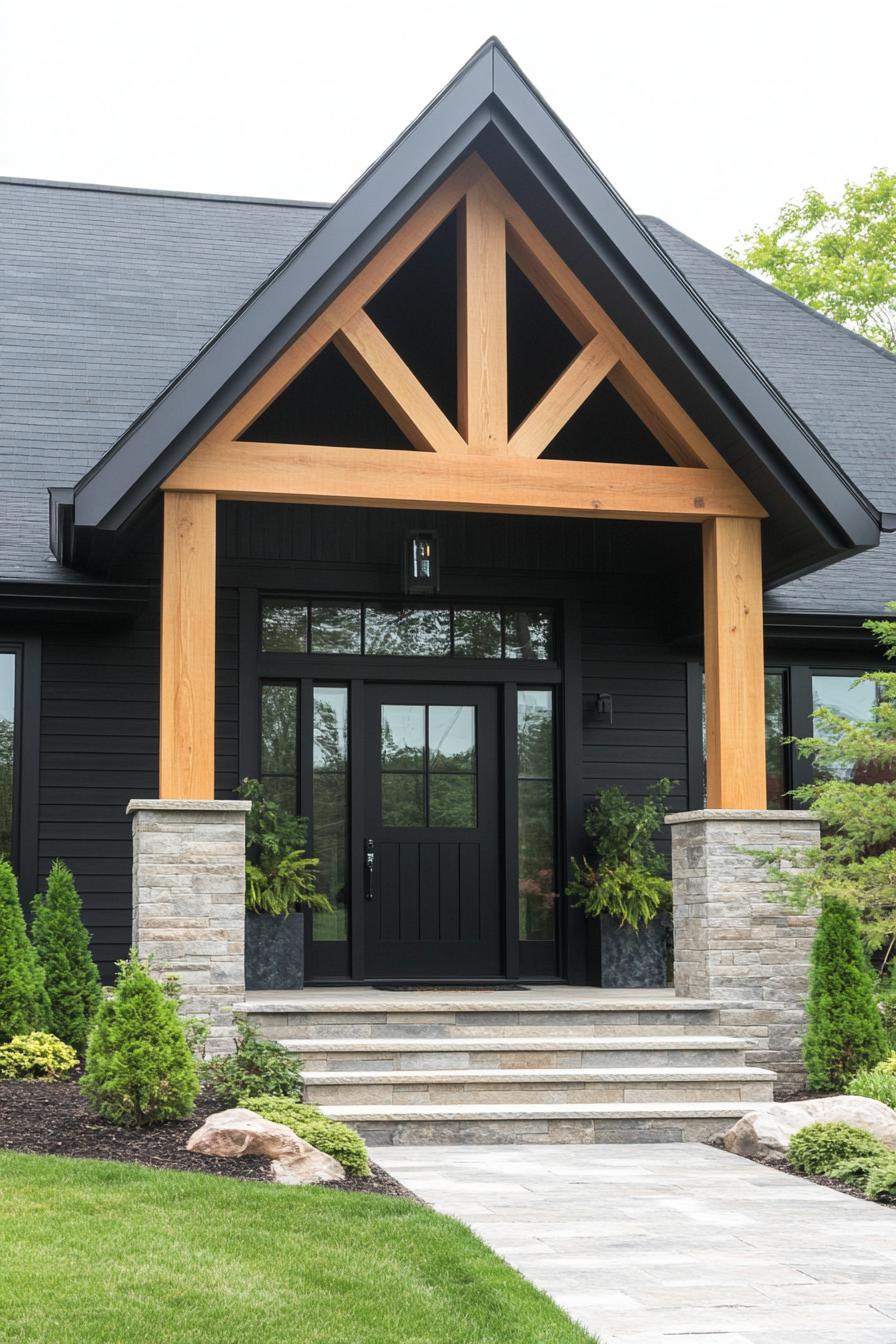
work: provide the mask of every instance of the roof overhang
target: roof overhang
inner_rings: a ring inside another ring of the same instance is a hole
[[[100,567],[119,533],[144,512],[163,482],[211,428],[373,254],[446,174],[474,149],[485,159],[770,514],[764,527],[767,577],[777,583],[879,542],[881,521],[878,513],[721,324],[496,41],[491,38],[378,162],[356,183],[297,248],[71,492],[53,492],[51,532],[54,552],[64,563]]]

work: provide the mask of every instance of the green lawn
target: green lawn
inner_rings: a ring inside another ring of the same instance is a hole
[[[310,1188],[299,1189],[150,1169],[127,1164],[0,1153],[0,1341],[18,1344],[584,1344],[592,1338],[456,1221],[402,1200]]]

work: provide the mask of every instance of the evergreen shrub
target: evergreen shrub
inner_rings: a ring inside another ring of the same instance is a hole
[[[838,1121],[810,1124],[794,1134],[789,1143],[787,1155],[789,1162],[796,1170],[808,1175],[830,1175],[843,1164],[857,1158],[879,1161],[888,1156],[891,1150],[878,1138],[864,1130]]]
[[[83,1056],[91,1023],[100,1005],[102,994],[98,970],[90,951],[90,935],[82,922],[81,903],[72,874],[66,865],[58,859],[51,865],[46,891],[34,897],[31,936],[44,976],[50,1006],[49,1025],[51,1031]]]
[[[249,1095],[240,1099],[239,1105],[255,1112],[271,1122],[283,1124],[316,1148],[336,1158],[350,1175],[370,1175],[370,1170],[366,1146],[358,1133],[341,1122],[328,1118],[314,1106],[281,1096]]]
[[[120,962],[113,994],[102,1001],[88,1040],[85,1071],[80,1089],[99,1115],[112,1122],[129,1127],[143,1127],[181,1118],[191,1114],[200,1087],[196,1063],[191,1053],[174,1004],[132,950],[129,959]]]
[[[0,859],[0,1043],[16,1036],[44,1030],[48,1024],[50,1004],[46,993],[43,973],[28,935],[14,871],[8,861]]]
[[[889,1047],[876,997],[876,980],[861,938],[859,918],[855,905],[835,896],[828,896],[822,907],[812,948],[807,1008],[808,1026],[802,1052],[810,1088],[841,1090],[860,1069],[872,1068],[888,1055]]]
[[[279,1042],[262,1038],[244,1017],[237,1017],[235,1021],[235,1050],[231,1055],[211,1057],[202,1066],[203,1079],[209,1084],[216,1099],[229,1107],[240,1103],[240,1098],[246,1094],[290,1097],[299,1100],[302,1090],[302,1061],[288,1053]]]

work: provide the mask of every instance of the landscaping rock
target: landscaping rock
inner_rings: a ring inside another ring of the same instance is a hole
[[[768,1104],[744,1116],[724,1134],[724,1146],[730,1152],[750,1158],[784,1157],[792,1134],[813,1123],[841,1122],[869,1132],[884,1142],[888,1147],[896,1149],[896,1111],[877,1100],[855,1096],[835,1096],[804,1101]]]
[[[299,1157],[277,1160],[271,1163],[271,1175],[275,1183],[294,1185],[344,1180],[346,1176],[345,1170],[338,1160],[306,1143],[307,1153]]]
[[[247,1108],[238,1107],[210,1115],[202,1126],[191,1135],[186,1145],[189,1151],[220,1157],[262,1156],[272,1158],[271,1173],[274,1182],[293,1185],[345,1179],[345,1170],[339,1162],[296,1135],[288,1126],[269,1121]]]

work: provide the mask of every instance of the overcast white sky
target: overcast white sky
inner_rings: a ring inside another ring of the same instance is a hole
[[[862,179],[877,165],[895,169],[893,84],[896,5],[893,0],[728,0],[477,0],[292,0],[0,0],[0,175],[329,201],[339,195],[441,88],[487,36],[495,32],[630,204],[667,220],[718,250],[755,222],[770,222],[781,204],[810,185],[834,193],[847,178]]]

